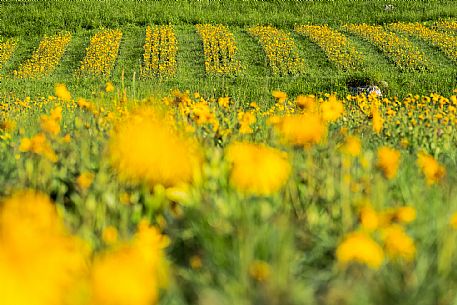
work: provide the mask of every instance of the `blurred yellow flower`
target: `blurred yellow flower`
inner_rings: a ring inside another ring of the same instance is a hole
[[[83,279],[87,268],[86,263],[88,256],[87,249],[80,240],[69,235],[65,229],[63,223],[58,216],[54,206],[46,195],[32,191],[24,191],[7,199],[1,204],[0,219],[0,287],[2,287],[2,304],[9,305],[54,305],[69,304],[70,298],[79,293],[78,285]]]
[[[182,183],[188,183],[192,182],[200,167],[200,158],[194,143],[177,133],[171,123],[163,118],[153,109],[144,109],[129,118],[120,122],[115,131],[112,135],[109,146],[109,150],[111,162],[118,172],[121,178],[135,183],[139,183],[143,182],[152,187],[157,184],[161,184],[165,186],[173,186]]]
[[[400,207],[396,209],[395,216],[395,218],[398,222],[406,224],[409,223],[413,222],[416,218],[416,209],[410,206],[403,206],[405,207]]]
[[[305,96],[303,95],[299,95],[296,99],[296,103],[299,108],[306,112],[312,112],[315,110],[316,106],[316,99],[314,95],[309,95]]]
[[[343,265],[345,265],[351,262],[356,262],[364,264],[371,268],[375,269],[379,269],[384,259],[384,254],[381,246],[376,243],[368,234],[361,232],[353,232],[348,234],[343,241],[338,247],[336,251],[336,256],[339,262]]]
[[[382,171],[384,175],[387,179],[392,179],[396,176],[398,169],[400,161],[400,152],[394,149],[387,147],[379,147],[377,154],[378,160],[377,165]]]
[[[446,172],[445,168],[435,159],[431,156],[425,153],[419,152],[417,159],[417,163],[419,167],[422,171],[426,179],[426,183],[430,185],[438,182],[445,176]]]
[[[231,183],[234,187],[243,192],[260,195],[270,195],[280,190],[286,182],[289,176],[291,169],[287,154],[276,149],[262,145],[247,143],[241,143],[237,142],[230,145],[227,149],[226,155],[228,161],[232,163],[232,168],[230,176]]]
[[[278,102],[284,102],[287,98],[287,94],[284,92],[278,90],[274,90],[273,92],[272,90],[272,96],[277,99],[278,99]]]
[[[326,122],[331,122],[335,121],[339,118],[340,118],[344,111],[343,103],[342,102],[337,100],[335,95],[331,95],[333,96],[330,96],[328,101],[322,103],[321,105],[321,109],[323,120]]]
[[[346,140],[344,144],[341,148],[342,152],[353,157],[356,157],[360,155],[361,151],[361,143],[360,138],[359,138],[355,136],[347,136]]]
[[[372,231],[377,229],[379,225],[379,219],[378,214],[371,206],[367,205],[367,206],[362,207],[360,211],[360,221],[363,228],[369,231]]]
[[[267,262],[263,261],[255,260],[250,264],[249,269],[249,275],[254,279],[259,282],[264,282],[269,278],[271,273],[269,264]]]
[[[285,116],[276,126],[283,138],[286,142],[293,145],[309,147],[322,141],[327,132],[327,127],[325,124],[317,114],[312,114],[306,113],[301,115]]]
[[[58,98],[64,101],[70,101],[71,99],[71,95],[64,83],[63,84],[59,83],[55,85],[55,93]]]
[[[115,248],[104,255],[98,256],[94,261],[91,276],[92,304],[103,305],[147,305],[156,304],[158,300],[159,288],[163,288],[167,285],[168,269],[163,249],[168,245],[168,240],[165,236],[161,235],[157,229],[153,227],[149,227],[148,223],[141,222],[131,243]]]
[[[413,239],[407,235],[403,227],[397,224],[395,224],[385,228],[382,232],[384,242],[384,246],[388,255],[393,258],[402,258],[408,261],[412,260],[415,256],[416,250]]]
[[[94,174],[90,172],[85,171],[81,173],[76,180],[77,185],[83,190],[84,190],[88,189],[91,185],[93,181],[94,178]]]

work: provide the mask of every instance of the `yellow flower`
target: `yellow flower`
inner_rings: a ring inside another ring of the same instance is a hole
[[[378,158],[377,166],[382,170],[384,175],[387,179],[391,179],[395,178],[398,170],[400,159],[400,152],[394,149],[387,147],[380,147],[377,154]]]
[[[306,114],[290,116],[284,117],[281,122],[277,126],[278,130],[282,135],[284,140],[288,143],[293,145],[309,147],[311,145],[319,143],[325,136],[327,131],[327,127],[318,115],[306,113]]]
[[[111,82],[107,82],[105,87],[105,91],[109,93],[110,92],[114,91],[115,87],[114,86]]]
[[[89,172],[82,172],[78,177],[76,180],[78,186],[83,190],[84,190],[88,189],[91,185],[93,181],[94,177],[94,174]]]
[[[272,96],[276,98],[277,100],[278,98],[278,102],[284,102],[287,98],[287,94],[284,92],[278,90],[274,91],[276,90],[272,91]]]
[[[64,101],[70,101],[71,99],[71,95],[64,83],[63,85],[59,83],[55,85],[55,93],[58,98]]]
[[[436,160],[431,156],[425,153],[421,152],[422,153],[418,153],[417,163],[419,167],[422,171],[426,179],[426,183],[430,185],[440,181],[445,175],[446,171],[444,167]]]
[[[326,122],[332,122],[337,120],[343,113],[344,112],[344,108],[342,102],[338,101],[335,96],[330,96],[330,97],[328,101],[321,104],[321,108],[323,120]]]
[[[239,190],[243,192],[260,195],[270,195],[280,190],[286,182],[289,176],[291,168],[289,163],[287,154],[278,150],[262,145],[247,143],[233,143],[227,149],[227,158],[232,164],[232,168],[230,176],[231,184]]]
[[[379,217],[377,213],[371,206],[368,205],[361,208],[360,213],[360,220],[362,227],[369,231],[372,231],[377,229],[379,225]]]
[[[384,242],[384,246],[388,255],[393,258],[402,258],[408,261],[412,260],[414,258],[416,250],[413,239],[409,236],[405,232],[403,227],[397,224],[394,224],[384,229],[382,233]]]
[[[306,112],[312,112],[315,110],[316,106],[316,99],[314,95],[310,95],[306,96],[302,95],[300,95],[296,98],[296,102],[297,106]]]
[[[145,223],[140,223],[138,230],[131,243],[124,245],[96,258],[93,265],[90,282],[92,293],[92,304],[105,305],[147,305],[156,304],[158,300],[158,289],[166,286],[168,274],[166,262],[163,249],[168,245],[167,238],[159,233],[157,229],[150,227]]]
[[[343,153],[344,153],[353,157],[356,157],[360,155],[361,151],[361,143],[360,138],[359,138],[355,136],[348,136],[344,144],[341,149]]]
[[[353,232],[348,234],[343,241],[338,247],[336,251],[336,256],[338,260],[341,264],[345,265],[351,262],[356,262],[364,264],[371,268],[375,269],[379,269],[384,259],[384,254],[382,249],[368,234],[361,232]]]
[[[261,261],[257,260],[253,262],[252,262],[250,266],[249,267],[249,275],[254,279],[259,282],[264,282],[269,278],[271,273],[269,264],[264,261]]]
[[[198,172],[200,163],[200,159],[195,146],[190,140],[186,139],[176,132],[171,124],[163,118],[155,111],[151,109],[144,109],[141,113],[134,114],[128,119],[121,122],[112,136],[109,147],[110,158],[113,165],[119,173],[121,178],[135,183],[139,183],[143,182],[152,187],[157,184],[161,184],[165,186],[173,186],[182,183],[190,183]]]
[[[79,293],[78,284],[82,281],[86,271],[86,263],[88,251],[80,240],[69,235],[57,213],[54,205],[46,195],[32,191],[26,191],[16,194],[2,202],[0,214],[0,287],[2,287],[2,304],[27,305],[55,305],[68,304],[71,299]]]
[[[398,222],[407,224],[413,222],[416,218],[416,209],[410,206],[403,206],[405,207],[400,207],[396,209],[395,218]]]

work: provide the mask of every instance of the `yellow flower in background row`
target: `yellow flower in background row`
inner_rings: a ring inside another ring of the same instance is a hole
[[[60,83],[55,85],[55,93],[58,98],[64,101],[70,101],[71,99],[71,95],[66,86],[64,85],[66,84],[60,84]]]
[[[342,102],[337,100],[335,96],[330,96],[329,100],[325,102],[322,103],[321,106],[322,117],[325,122],[331,122],[335,121],[339,118],[340,118],[344,111],[343,103]]]
[[[312,114],[307,113],[300,115],[296,115],[284,117],[277,126],[276,126],[285,141],[290,144],[298,146],[303,146],[308,147],[318,143],[322,141],[325,136],[327,132],[327,127],[325,124],[317,114]]]
[[[109,146],[110,159],[113,165],[117,170],[121,178],[134,183],[145,183],[152,187],[157,184],[161,184],[165,186],[173,186],[182,183],[188,183],[192,182],[195,175],[198,170],[200,161],[195,146],[190,140],[186,139],[175,131],[172,125],[158,114],[154,109],[143,109],[142,111],[119,123],[111,138]]]
[[[414,259],[416,251],[415,245],[413,239],[407,235],[403,227],[397,224],[395,224],[385,228],[382,232],[384,242],[384,246],[388,255],[392,258],[401,258],[407,261]]]
[[[422,153],[418,153],[417,163],[419,167],[422,171],[426,179],[426,183],[430,185],[440,181],[444,177],[446,173],[445,168],[435,159],[431,156],[425,153],[420,152]]]
[[[71,304],[78,292],[78,285],[84,278],[87,268],[88,250],[79,239],[71,236],[67,233],[61,220],[58,216],[54,206],[46,195],[31,191],[25,191],[5,200],[1,206],[0,219],[0,287],[2,287],[1,303],[5,305],[54,305]]]
[[[283,187],[287,180],[291,171],[291,167],[289,163],[287,154],[278,150],[267,146],[248,143],[233,143],[227,149],[226,156],[228,161],[232,163],[232,168],[230,176],[230,181],[233,186],[242,192],[260,195],[269,195],[278,191]]]
[[[351,262],[356,262],[364,264],[373,269],[379,269],[384,259],[384,255],[383,250],[380,245],[373,240],[368,234],[361,232],[353,232],[348,234],[343,241],[338,247],[336,251],[336,256],[339,262],[343,265],[345,265]]]
[[[377,167],[381,169],[384,175],[388,179],[392,179],[396,176],[400,162],[400,152],[394,149],[387,147],[382,147],[378,149],[377,156],[378,158]]]

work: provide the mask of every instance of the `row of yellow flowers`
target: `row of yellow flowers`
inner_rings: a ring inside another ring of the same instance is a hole
[[[457,31],[457,21],[449,20],[445,21],[441,21],[436,24],[436,26],[439,30],[440,29],[447,31]]]
[[[205,71],[209,74],[233,74],[240,70],[241,66],[239,61],[236,57],[237,48],[233,34],[229,31],[227,27],[222,25],[200,24],[196,26],[197,31],[201,37],[203,42],[205,62]]]
[[[396,64],[400,69],[426,70],[430,67],[430,63],[428,57],[406,38],[401,37],[394,33],[385,29],[381,26],[362,24],[348,24],[343,27],[344,29],[365,39],[371,42]]]
[[[391,29],[407,33],[408,34],[416,36],[426,41],[431,43],[438,48],[449,57],[453,61],[457,62],[457,37],[438,31],[429,28],[419,23],[395,23],[388,25]]]
[[[357,69],[363,67],[363,58],[360,52],[357,51],[355,46],[350,42],[346,36],[339,32],[330,28],[326,25],[304,25],[300,26],[296,26],[295,31],[300,34],[307,36],[310,40],[319,45],[325,53],[330,61],[334,63],[338,67],[345,70],[352,69]]]
[[[46,76],[51,74],[59,63],[71,39],[71,34],[67,32],[63,32],[52,36],[45,36],[41,41],[37,49],[33,52],[32,56],[23,63],[18,69],[13,71],[14,75],[20,78],[36,78]]]
[[[118,52],[122,36],[122,31],[115,29],[105,29],[97,33],[91,37],[89,46],[86,49],[86,54],[79,69],[78,74],[83,75],[91,75],[109,77],[115,64],[118,54]]]
[[[141,69],[141,77],[166,76],[175,76],[177,69],[177,42],[173,27],[170,25],[165,25],[163,26],[148,26],[146,29],[146,35],[144,47],[143,62]]]
[[[304,60],[300,57],[297,46],[289,33],[271,26],[256,26],[248,29],[248,32],[253,36],[257,38],[262,46],[267,57],[268,62],[274,75],[278,75],[282,76],[291,74],[292,75],[296,75],[302,72],[305,67]]]

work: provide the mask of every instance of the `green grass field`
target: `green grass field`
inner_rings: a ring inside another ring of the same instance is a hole
[[[318,305],[457,304],[457,187],[457,4],[454,0],[432,1],[278,1],[204,1],[64,0],[28,1],[0,0],[0,305],[249,305]],[[384,96],[354,92],[352,87],[378,85]],[[196,29],[198,24],[210,24],[204,35]],[[412,28],[413,34],[397,29]],[[324,26],[316,29],[301,25]]]

